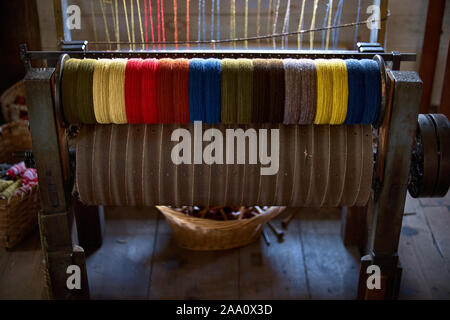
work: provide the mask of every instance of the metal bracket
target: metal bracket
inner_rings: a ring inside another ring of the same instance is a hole
[[[362,42],[358,42],[357,44],[358,52],[363,53],[384,53],[385,51],[383,47],[378,43],[372,43]]]

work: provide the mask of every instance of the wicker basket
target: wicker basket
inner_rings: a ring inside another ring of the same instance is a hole
[[[234,248],[246,245],[258,239],[262,231],[263,224],[276,216],[282,212],[283,207],[271,207],[262,214],[256,216],[250,219],[221,221],[188,216],[165,206],[157,206],[157,208],[165,217],[169,225],[173,232],[176,243],[183,248],[193,250],[222,250]]]
[[[28,110],[26,105],[16,104],[15,103],[17,96],[25,96],[24,82],[21,80],[8,89],[1,95],[0,100],[1,107],[3,115],[5,122],[10,122],[20,120],[28,115]]]
[[[6,200],[0,199],[0,246],[6,248],[12,248],[22,240],[26,235],[37,227],[38,217],[38,213],[40,209],[40,202],[39,198],[38,185],[34,185],[30,191],[20,196],[14,196]]]
[[[29,232],[37,227],[37,222],[38,212],[40,208],[40,202],[38,188],[36,184],[31,190],[26,193],[19,196],[14,196],[9,199],[0,199],[0,247],[12,248],[22,240]],[[19,121],[7,124],[0,127],[0,163],[14,163],[19,161],[12,156],[12,152],[29,150],[32,148],[31,139],[31,135],[28,129],[28,121]]]
[[[18,159],[13,157],[13,152],[27,151],[32,149],[32,143],[31,134],[28,128],[28,121],[24,120],[19,120],[4,125],[0,127],[0,163],[9,163],[11,164],[17,162]]]

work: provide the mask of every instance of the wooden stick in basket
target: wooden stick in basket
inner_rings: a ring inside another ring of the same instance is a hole
[[[262,235],[265,242],[266,242],[267,246],[270,246],[271,243],[267,233],[264,229],[262,231]]]
[[[284,237],[284,233],[283,231],[278,229],[272,222],[268,221],[267,223],[272,231],[273,231],[277,238],[279,242],[282,242]],[[261,214],[265,213],[266,212],[259,207],[260,206],[255,206],[255,209]]]

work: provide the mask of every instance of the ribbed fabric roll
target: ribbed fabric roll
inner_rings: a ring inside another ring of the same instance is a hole
[[[204,76],[204,59],[191,59],[189,65],[189,100],[190,122],[199,121],[204,121],[205,119],[204,94],[203,96]]]
[[[348,75],[346,65],[344,60],[337,59],[333,59],[329,61],[329,63],[332,69],[333,83],[333,89],[332,96],[333,94],[332,112],[330,122],[330,124],[341,124],[345,121],[347,113],[348,95]]]
[[[110,116],[112,123],[119,124],[123,124],[127,123],[127,119],[125,105],[125,74],[127,59],[113,59],[109,67],[109,98]]]
[[[156,123],[158,118],[157,107],[157,97],[156,93],[157,89],[157,84],[156,75],[158,64],[158,59],[145,59],[142,64],[141,69],[142,69],[141,98],[141,107],[144,123]]]
[[[364,110],[365,96],[365,82],[364,69],[359,61],[354,59],[349,59],[345,61],[348,73],[348,89],[349,93],[348,100],[347,115],[345,120],[345,124],[356,124],[360,123],[363,115]]]
[[[204,82],[205,86],[203,91],[204,95],[205,109],[205,118],[206,122],[211,124],[220,123],[221,119],[221,61],[218,59],[207,59],[204,64]]]
[[[284,65],[285,83],[285,96],[284,117],[283,124],[295,124],[299,122],[300,113],[301,109],[301,95],[302,91],[301,74],[301,69],[300,60],[292,59],[283,60]]]
[[[96,60],[92,59],[83,59],[78,66],[77,85],[77,89],[75,99],[77,105],[79,118],[82,123],[91,124],[97,123],[96,122],[94,111],[93,100],[93,77],[94,69],[96,64]]]
[[[284,106],[285,88],[284,65],[282,59],[269,59],[268,62],[269,73],[270,93],[270,97],[269,101],[270,105],[269,120],[270,123],[282,123],[284,118]]]
[[[331,64],[328,60],[322,59],[315,60],[317,75],[317,104],[316,115],[314,120],[314,124],[329,124],[331,119],[332,112],[333,106],[333,70]]]
[[[301,82],[301,87],[302,89],[300,97],[301,97],[301,106],[299,118],[299,124],[304,125],[313,123],[315,118],[316,113],[317,99],[317,76],[315,64],[313,60],[307,59],[299,59],[300,66]]]
[[[334,126],[322,125],[294,126],[259,124],[251,125],[255,129],[279,129],[279,170],[273,175],[261,175],[260,169],[267,166],[260,163],[254,164],[218,164],[210,165],[205,163],[177,166],[170,160],[173,147],[179,142],[171,141],[171,135],[174,129],[181,126],[172,124],[142,125],[130,125],[82,125],[77,139],[77,158],[76,185],[82,201],[88,205],[125,205],[148,206],[157,204],[164,205],[224,205],[247,206],[256,203],[263,205],[309,206],[338,205],[364,205],[370,193],[373,171],[373,156],[371,127],[358,125],[352,126],[340,125]],[[212,126],[205,124],[203,130],[213,127],[221,132],[224,137],[229,126],[220,124]],[[193,124],[180,125],[193,135],[195,129]],[[239,148],[234,148],[233,157],[237,156]],[[233,126],[245,129],[249,126]]]
[[[76,101],[75,97],[77,93],[77,74],[79,64],[81,60],[77,59],[69,59],[64,63],[64,67],[62,75],[62,93],[61,91],[62,99],[62,103],[64,115],[65,120],[69,123],[77,124],[80,120],[78,114],[78,110],[76,105]]]
[[[176,59],[173,64],[172,68],[173,78],[173,96],[174,118],[175,123],[189,123],[189,59]]]
[[[252,122],[255,123],[264,123],[268,122],[269,118],[270,110],[270,90],[269,71],[268,64],[266,59],[253,59],[253,93]]]
[[[252,117],[252,107],[253,85],[253,64],[251,59],[237,59],[239,71],[238,75],[237,88],[237,124],[246,124],[251,123]]]
[[[173,97],[172,89],[173,82],[172,67],[174,60],[169,58],[165,58],[159,60],[157,71],[157,98],[158,120],[159,123],[174,123]]]
[[[221,66],[222,74],[221,78],[222,96],[222,104],[221,115],[222,123],[227,124],[232,124],[237,123],[237,81],[239,72],[239,68],[238,61],[234,59],[223,59]]]
[[[365,96],[364,111],[361,120],[361,124],[372,124],[376,122],[379,114],[379,110],[381,102],[381,76],[379,66],[376,61],[367,59],[360,60],[360,63],[364,69],[365,91]]]
[[[109,111],[109,66],[112,60],[108,59],[101,59],[97,61],[94,71],[93,80],[93,102],[95,118],[97,123],[103,124],[107,124],[111,123]]]
[[[141,69],[143,61],[142,59],[129,59],[126,64],[125,79],[125,104],[128,123],[134,124],[143,123],[143,117],[141,109],[142,76],[142,71]]]

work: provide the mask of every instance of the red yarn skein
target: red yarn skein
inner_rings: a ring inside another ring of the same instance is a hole
[[[176,59],[173,64],[172,68],[173,78],[173,97],[174,119],[174,123],[189,123],[189,59]]]
[[[141,95],[141,110],[144,123],[156,123],[158,120],[157,97],[157,77],[158,59],[145,59],[142,64],[141,68],[142,72]]]
[[[173,103],[173,80],[172,67],[175,59],[165,58],[159,60],[158,64],[157,73],[157,99],[158,121],[160,123],[174,123],[175,121]]]
[[[125,102],[126,112],[128,123],[134,123],[132,124],[142,123],[143,119],[141,109],[141,82],[142,84],[141,75],[142,73],[141,68],[143,61],[142,59],[131,59],[127,61],[125,73]]]

